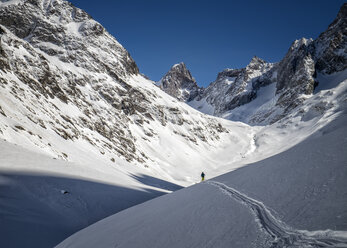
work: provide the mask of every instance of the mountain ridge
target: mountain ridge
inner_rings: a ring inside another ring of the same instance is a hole
[[[347,58],[345,50],[347,45],[346,19],[347,13],[347,5],[343,4],[340,9],[335,20],[331,23],[326,31],[322,32],[316,40],[302,38],[293,42],[282,60],[276,63],[267,63],[263,60],[255,56],[251,60],[249,64],[244,68],[238,69],[226,69],[219,73],[215,81],[211,83],[208,87],[201,90],[199,95],[193,99],[187,101],[189,105],[205,113],[232,120],[240,120],[237,114],[233,114],[233,110],[238,108],[255,100],[258,96],[257,92],[262,88],[272,84],[276,85],[275,93],[272,98],[276,103],[267,109],[250,116],[243,116],[241,120],[253,125],[262,125],[268,123],[273,123],[283,118],[287,115],[295,108],[301,105],[303,100],[302,95],[309,95],[314,93],[314,89],[320,84],[316,74],[330,74],[343,71],[347,68],[346,64]],[[180,85],[176,81],[175,85]]]

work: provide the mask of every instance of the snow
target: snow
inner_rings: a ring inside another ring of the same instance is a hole
[[[0,156],[0,171],[2,179],[3,196],[6,200],[0,208],[6,219],[0,229],[8,234],[8,239],[2,240],[5,247],[10,243],[20,247],[25,242],[29,242],[33,246],[51,246],[77,231],[111,214],[164,193],[174,191],[181,186],[188,186],[200,181],[200,173],[204,170],[207,179],[220,175],[287,150],[313,134],[319,135],[320,129],[337,118],[342,109],[347,87],[346,80],[332,89],[323,90],[312,96],[308,96],[304,105],[296,110],[286,119],[272,125],[254,126],[205,115],[164,93],[150,81],[139,75],[130,77],[128,81],[133,87],[156,96],[152,104],[177,108],[181,113],[167,116],[167,118],[182,118],[189,121],[179,125],[169,122],[164,126],[157,120],[138,126],[134,120],[139,116],[131,116],[131,121],[126,123],[136,139],[136,147],[150,157],[145,166],[135,161],[130,163],[100,147],[92,145],[83,139],[65,140],[54,132],[50,126],[46,129],[32,123],[27,117],[32,112],[22,104],[22,100],[12,96],[7,85],[0,93],[0,105],[7,116],[0,115],[0,137],[7,140],[1,143]],[[256,225],[242,226],[243,220],[248,218],[250,223],[252,218],[239,202],[232,203],[218,195],[212,199],[207,196],[208,192],[215,194],[220,191],[206,188],[200,193],[201,198],[206,197],[207,213],[205,223],[209,223],[211,218],[222,220],[226,215],[224,208],[238,208],[241,214],[231,223],[240,223],[240,230],[234,227],[228,222],[220,226],[221,230],[234,230],[236,236],[242,236],[244,240],[233,239],[221,242],[247,243],[253,232],[258,232]],[[38,118],[49,124],[50,116],[44,110],[49,109],[57,116],[62,113],[72,117],[86,116],[74,105],[64,103],[55,98],[43,102],[32,96],[32,101],[28,102]],[[108,102],[94,99],[92,84],[81,88],[82,94],[88,96],[95,109],[103,115]],[[267,106],[274,91],[273,84],[259,90],[259,106]],[[207,142],[200,141],[190,142],[186,138],[193,132],[193,128],[200,128],[207,137]],[[219,122],[229,133],[222,133],[217,136],[210,134],[207,126]],[[5,77],[19,84],[26,95],[30,95],[30,88],[18,80],[13,74],[0,72]],[[101,135],[86,128],[80,131],[96,140],[105,140]],[[92,73],[93,78],[103,78],[104,84],[115,85],[114,81],[105,75]],[[221,207],[220,213],[212,212],[216,208],[215,203],[220,201],[229,203]],[[22,241],[10,234],[16,229],[26,238]],[[202,233],[215,233],[216,237],[223,235],[218,228],[213,232],[207,227]],[[194,244],[200,236],[197,234],[191,241],[182,240],[182,244]],[[180,206],[189,201],[200,202],[187,194],[186,199]],[[67,68],[78,73],[85,73],[85,69],[76,69],[72,66]],[[236,189],[253,198],[252,192]],[[144,135],[152,129],[155,134],[151,137]],[[201,214],[198,210],[194,218],[199,219]],[[44,232],[46,238],[37,238]],[[38,216],[26,220],[25,216]],[[66,216],[59,221],[57,216]],[[21,126],[25,130],[18,130],[17,126]],[[70,197],[66,201],[60,197]],[[200,227],[194,231],[199,234]],[[10,196],[16,193],[16,199]],[[259,198],[268,207],[268,203]],[[39,213],[37,209],[46,209]],[[62,190],[70,193],[61,194]],[[172,209],[179,208],[174,204]],[[29,209],[23,208],[27,204]]]
[[[199,101],[195,99],[187,103],[187,104],[193,108],[198,110],[205,114],[212,115],[214,114],[215,108],[206,101],[206,98],[204,98],[200,100]]]
[[[308,45],[313,42],[313,39],[312,38],[306,39],[308,38],[302,38],[298,40],[296,40],[294,41],[291,47],[294,49],[298,49],[299,48],[303,45],[309,46]]]
[[[0,247],[52,247],[65,238],[84,227],[119,211],[180,187],[169,183],[140,174],[134,174],[130,177],[117,169],[104,167],[101,171],[95,167],[90,167],[60,160],[40,154],[32,152],[2,140],[0,144],[0,216],[1,220],[0,231],[2,235],[0,242]],[[146,179],[156,182],[156,186],[147,184]]]
[[[319,91],[326,90],[333,88],[335,88],[339,83],[347,78],[347,70],[345,70],[340,72],[334,73],[330,75],[318,73],[316,80],[317,82],[318,80],[318,85],[315,89],[314,93],[318,93]]]
[[[6,220],[0,228],[8,233],[9,238],[2,241],[6,245],[10,243],[23,247],[23,242],[30,242],[31,246],[39,247],[38,240],[42,247],[52,246],[73,233],[111,214],[164,193],[178,189],[179,185],[188,186],[200,181],[201,170],[205,172],[208,179],[236,169],[284,151],[297,144],[312,134],[318,135],[326,129],[316,132],[339,116],[342,106],[338,104],[342,102],[346,94],[347,80],[341,83],[333,89],[321,91],[307,100],[305,105],[283,121],[269,126],[249,126],[243,123],[230,121],[204,115],[169,96],[141,76],[135,76],[129,79],[133,86],[150,91],[157,96],[156,104],[167,106],[174,105],[181,109],[183,117],[204,128],[209,118],[222,124],[229,132],[220,135],[218,140],[211,140],[207,143],[199,141],[195,144],[187,141],[180,133],[189,135],[191,123],[176,125],[169,122],[164,128],[157,120],[141,126],[131,122],[128,127],[137,139],[137,148],[145,152],[151,159],[145,167],[135,163],[129,163],[114,155],[115,163],[110,161],[110,155],[101,155],[98,147],[94,147],[84,140],[65,141],[51,130],[47,130],[33,124],[24,117],[31,111],[22,108],[19,100],[10,96],[5,90],[1,91],[0,105],[8,117],[0,116],[1,137],[7,141],[1,141],[0,160],[1,183],[3,191],[2,195],[6,200],[0,208]],[[252,218],[240,203],[219,196],[216,190],[204,188],[200,193],[206,207],[203,223],[209,223],[211,218],[221,220],[227,216],[225,210],[239,208],[240,216],[234,218],[231,223],[240,223],[241,229],[230,226],[230,222],[226,222],[213,232],[208,228],[201,231],[201,227],[191,226],[199,229],[194,231],[195,238],[188,241],[183,239],[182,244],[192,245],[202,238],[197,233],[214,233],[218,238],[220,230],[233,230],[235,235],[242,236],[244,240],[233,239],[220,242],[235,242],[235,244],[246,242],[253,232],[258,232],[256,225],[241,226],[246,217],[251,222]],[[75,106],[51,99],[59,110],[72,116],[81,114]],[[143,139],[145,130],[154,129],[157,135],[148,138],[150,142]],[[27,238],[22,241],[10,235],[15,228]],[[16,131],[15,125],[19,125],[39,135],[35,138],[26,131]],[[316,106],[321,103],[324,96],[327,108],[317,113]],[[180,207],[191,201],[200,202],[189,193]],[[69,162],[63,160],[63,155],[57,158],[56,153],[67,153]],[[236,189],[254,198],[252,192]],[[42,119],[47,118],[36,108],[37,114]],[[201,214],[198,210],[192,218],[199,219]],[[215,206],[215,202],[225,202],[225,206]],[[212,199],[208,197],[209,192],[217,196]],[[271,92],[271,84],[263,93]],[[31,237],[40,237],[44,231],[46,239]],[[54,148],[42,142],[54,143]],[[86,129],[82,131],[97,135],[90,130]],[[173,204],[173,208],[164,207],[173,210],[179,208]],[[38,216],[26,220],[25,216]],[[68,216],[57,221],[58,216]],[[25,204],[33,207],[28,209],[24,208]],[[10,197],[18,191],[16,198]],[[13,213],[14,218],[10,216],[5,213]],[[83,94],[88,94],[88,90],[84,89]],[[104,106],[105,103],[93,102]],[[220,212],[211,211],[220,208]],[[46,209],[39,213],[37,209]],[[70,193],[61,194],[62,190]],[[60,197],[71,197],[66,200]],[[27,86],[22,85],[25,91]],[[149,236],[146,232],[143,237]]]
[[[103,220],[73,235],[56,247],[60,248],[75,247],[174,247],[267,247],[278,245],[275,247],[311,247],[319,245],[326,247],[347,247],[346,205],[347,183],[347,157],[343,148],[347,146],[345,137],[347,116],[345,111],[318,133],[286,151],[277,155],[213,179],[130,208]]]
[[[346,203],[347,183],[347,157],[344,150],[347,144],[346,134],[347,108],[345,101],[347,90],[347,79],[334,88],[320,91],[314,95],[306,97],[305,104],[295,109],[290,115],[279,122],[261,127],[249,127],[243,131],[245,124],[239,123],[239,131],[235,129],[237,123],[229,122],[233,130],[241,136],[248,135],[248,148],[241,152],[240,159],[235,159],[235,155],[229,157],[225,151],[241,151],[239,146],[228,147],[228,142],[221,156],[234,161],[226,164],[218,163],[215,169],[222,171],[227,168],[233,171],[216,178],[130,208],[103,220],[71,236],[56,247],[131,247],[228,247],[232,246],[245,247],[270,247],[274,245],[281,247],[313,247],[318,245],[326,247],[347,247]],[[273,84],[261,91],[262,96],[271,95]],[[193,158],[197,163],[204,163],[205,159]],[[340,76],[336,75],[329,80],[339,80]],[[208,179],[216,175],[207,173]],[[170,148],[172,144],[161,144]],[[199,155],[205,156],[206,150]],[[234,142],[240,138],[235,137]],[[173,149],[173,154],[178,152]]]
[[[247,104],[242,105],[222,115],[223,118],[235,121],[239,121],[249,123],[251,117],[256,115],[260,115],[264,112],[271,108],[276,104],[277,100],[275,95],[276,91],[276,82],[269,85],[261,88],[257,91],[257,98]]]
[[[210,177],[219,175],[231,169],[231,164],[244,159],[240,153],[245,154],[252,149],[251,144],[252,143],[251,128],[247,125],[240,123],[232,123],[223,119],[203,115],[194,109],[189,108],[185,103],[179,102],[175,102],[176,105],[186,110],[188,113],[182,113],[183,117],[189,118],[196,123],[201,123],[204,130],[204,118],[213,118],[217,120],[232,132],[231,133],[221,134],[219,140],[215,140],[208,144],[200,142],[196,144],[188,142],[181,134],[189,135],[190,124],[185,123],[179,126],[168,123],[164,130],[159,122],[151,122],[150,125],[146,125],[142,128],[136,125],[130,125],[131,132],[138,136],[143,136],[143,128],[154,129],[157,134],[158,138],[152,138],[150,144],[143,139],[138,139],[137,146],[147,154],[152,155],[153,161],[150,165],[154,174],[161,177],[164,175],[178,184],[187,186],[198,181],[202,168]],[[172,101],[177,101],[166,94],[158,88],[154,87],[155,94],[163,97],[157,100],[161,105],[170,105]],[[140,77],[134,77],[133,85],[140,87],[150,87],[149,82]],[[225,153],[225,149],[230,149],[230,152]]]
[[[228,78],[227,78],[223,81],[228,85],[230,85],[235,82],[236,78],[237,77],[230,77]]]

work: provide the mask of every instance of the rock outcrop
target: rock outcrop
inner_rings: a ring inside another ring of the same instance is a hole
[[[200,99],[205,98],[207,103],[214,107],[214,115],[220,116],[227,111],[229,111],[241,105],[248,103],[254,99],[260,86],[264,86],[272,82],[271,80],[273,64],[265,62],[265,61],[257,57],[253,57],[249,64],[246,68],[240,69],[227,69],[218,74],[216,81],[209,85],[200,97]]]
[[[330,74],[347,69],[347,2],[341,8],[335,20],[329,25],[328,29],[324,32],[314,41],[314,45],[315,49],[314,55],[316,63],[315,65],[317,70],[323,73]]]
[[[199,95],[202,89],[198,87],[197,83],[184,63],[182,62],[171,67],[171,68],[165,75],[158,83],[158,85],[163,91],[177,99],[181,101],[188,102],[192,100]]]

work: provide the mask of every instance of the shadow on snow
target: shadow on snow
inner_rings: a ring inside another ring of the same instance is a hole
[[[141,203],[164,194],[163,192],[149,189],[138,190],[112,185],[80,179],[38,174],[24,174],[8,172],[0,172],[0,230],[1,236],[0,243],[0,247],[52,247],[77,231],[96,222],[108,216],[130,207]],[[136,177],[139,181],[149,185],[158,184],[161,188],[165,187],[171,190],[179,189],[179,186],[155,178],[142,176]]]
[[[181,186],[167,181],[166,181],[150,176],[142,174],[136,175],[134,174],[130,174],[131,177],[135,179],[139,182],[146,185],[151,186],[162,189],[171,191],[175,191],[183,188],[185,188]]]

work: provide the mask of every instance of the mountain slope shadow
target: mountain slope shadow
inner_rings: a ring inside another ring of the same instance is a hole
[[[184,188],[184,187],[161,179],[150,176],[143,174],[136,175],[134,174],[130,174],[131,177],[142,183],[146,185],[151,186],[158,188],[165,189],[163,190],[175,191]]]
[[[54,176],[49,175],[23,174],[8,172],[0,172],[0,230],[1,236],[0,243],[0,247],[52,247],[77,231],[97,221],[115,213],[153,198],[164,194],[163,192],[147,189],[138,190],[79,179]]]

